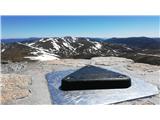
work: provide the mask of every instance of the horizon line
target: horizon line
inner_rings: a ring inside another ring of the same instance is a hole
[[[48,38],[61,37],[59,38],[68,37],[78,37],[91,38],[101,38],[105,39],[114,38],[134,38],[132,37],[136,38],[141,37],[154,38],[160,38],[160,36],[153,36],[155,37],[151,36],[130,36],[122,37],[124,36],[119,36],[115,37],[117,36],[113,37],[102,37],[96,36],[92,37],[88,36],[71,36],[67,35],[69,36],[65,35],[67,36],[45,36],[41,37],[43,36],[39,37],[20,37],[6,38],[2,38],[1,36],[1,39],[21,39],[34,38]]]

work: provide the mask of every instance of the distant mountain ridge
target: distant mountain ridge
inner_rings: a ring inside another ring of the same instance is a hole
[[[40,38],[40,39],[28,42],[17,42],[9,44],[3,42],[1,46],[2,60],[18,61],[31,60],[46,60],[61,59],[66,58],[85,59],[89,59],[93,57],[104,56],[113,56],[129,58],[134,60],[138,62],[142,62],[152,64],[160,64],[160,59],[159,55],[160,51],[159,47],[160,45],[157,39],[149,38],[127,38],[123,39],[119,38],[115,38],[104,40],[105,39],[101,40],[99,38],[95,38],[75,37],[65,36],[67,37],[58,37]],[[150,44],[147,46],[145,45]],[[140,43],[141,45],[138,44]]]
[[[160,49],[160,38],[155,38],[141,37],[130,37],[128,38],[112,38],[105,40],[106,42],[116,44],[114,43],[119,44],[124,44],[130,47],[134,47],[144,49]]]
[[[26,42],[33,42],[40,39],[40,38],[33,37],[31,38],[13,38],[1,39],[1,42],[4,43],[10,43],[23,42],[23,43]]]

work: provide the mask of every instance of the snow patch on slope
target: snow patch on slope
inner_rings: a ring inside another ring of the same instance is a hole
[[[70,45],[71,44],[67,42],[63,42],[63,45],[66,47],[71,50],[75,50],[75,48],[74,47]]]
[[[30,43],[26,45],[31,46],[35,44],[36,43]]]
[[[1,49],[1,52],[4,52],[5,50],[6,49]]]
[[[96,45],[95,43],[96,48],[101,49],[102,45],[100,43],[96,42]]]
[[[52,60],[56,60],[60,59],[56,57],[51,55],[45,54],[41,54],[43,55],[35,56],[29,56],[24,58],[30,58],[28,59],[33,60],[46,61]]]
[[[27,56],[23,58],[29,58],[31,60],[47,61],[50,60],[58,60],[58,58],[59,60],[58,55],[53,54],[46,52],[49,51],[42,48],[39,48],[31,46],[32,45],[28,46],[30,45],[24,45],[26,44],[18,43],[20,44],[31,47],[32,48],[36,50],[36,52],[31,52],[32,55],[37,55],[35,56]]]
[[[101,44],[97,42],[93,42],[94,44],[93,48],[96,50],[101,49],[102,45]]]
[[[54,40],[51,42],[55,49],[58,50],[60,49],[60,47]]]

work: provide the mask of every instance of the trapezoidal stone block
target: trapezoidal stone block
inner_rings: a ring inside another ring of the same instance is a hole
[[[94,66],[90,65],[83,67],[72,73],[66,76],[66,77],[62,79],[60,89],[63,90],[80,90],[97,89],[110,89],[123,88],[127,88],[131,86],[131,80],[128,76],[109,70]]]

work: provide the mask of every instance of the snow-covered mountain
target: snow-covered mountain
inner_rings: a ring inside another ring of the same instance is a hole
[[[50,38],[41,38],[40,40],[32,42],[27,43],[21,43],[19,42],[11,44],[2,44],[2,58],[8,57],[12,58],[11,57],[15,60],[20,58],[18,57],[23,57],[20,59],[24,59],[28,58],[32,60],[47,60],[63,58],[90,58],[94,56],[99,56],[114,55],[118,52],[109,45],[108,46],[96,41],[92,41],[88,38],[84,38],[76,37],[78,38],[70,37],[62,37],[64,38],[57,37],[54,37]]]
[[[141,58],[142,54],[137,54],[139,53],[139,49],[135,49],[123,44],[115,44],[104,41],[99,41],[88,38],[80,37],[72,37],[69,36],[65,37],[60,37],[40,38],[39,40],[28,42],[20,42],[8,44],[2,43],[1,46],[2,60],[20,61],[27,60],[42,60],[40,61],[68,58],[91,59],[89,58],[100,56],[116,56],[130,58],[136,60],[138,59],[136,58]]]

